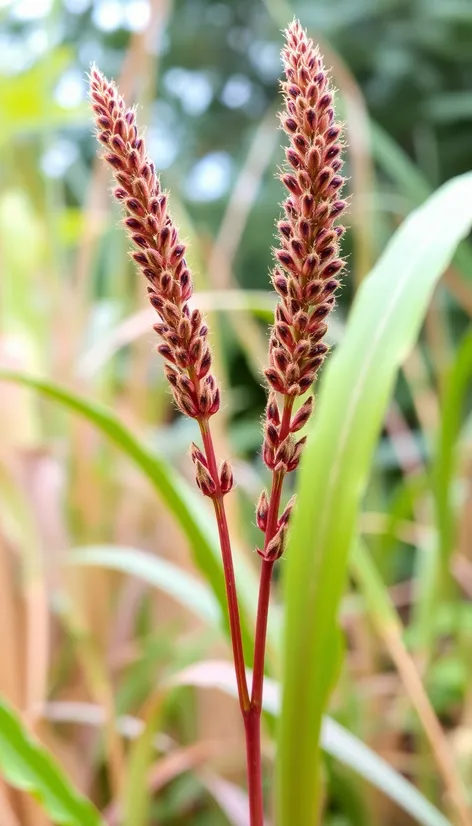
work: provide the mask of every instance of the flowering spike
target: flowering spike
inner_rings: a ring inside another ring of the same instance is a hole
[[[281,122],[290,142],[286,150],[287,165],[281,176],[282,182],[290,194],[284,205],[285,217],[278,222],[279,246],[275,251],[276,265],[272,279],[279,296],[281,312],[276,313],[277,322],[272,332],[269,362],[266,376],[273,390],[287,396],[301,395],[315,378],[319,363],[315,369],[296,346],[302,338],[318,342],[323,326],[323,320],[333,307],[333,295],[338,284],[335,278],[345,265],[339,255],[339,242],[343,229],[334,225],[346,204],[338,196],[345,180],[340,173],[342,145],[340,141],[341,127],[334,121],[333,95],[320,53],[299,23],[294,20],[286,31],[286,44],[282,54],[286,80],[283,86],[287,114],[281,116]],[[287,347],[292,352],[291,363],[286,354]],[[319,356],[323,361],[325,351]]]
[[[164,324],[156,327],[164,342],[157,349],[177,369],[170,374],[173,382],[175,372],[180,376],[186,376],[192,384],[190,390],[173,389],[175,401],[183,414],[199,419],[206,418],[214,414],[219,406],[219,392],[216,386],[209,392],[202,392],[200,382],[209,374],[211,367],[211,356],[207,341],[207,329],[200,322],[200,330],[191,330],[186,322],[190,316],[188,301],[192,294],[192,282],[185,264],[185,245],[179,240],[177,231],[167,210],[167,195],[163,192],[152,162],[147,158],[144,140],[137,132],[135,111],[127,108],[114,83],[107,80],[94,65],[90,73],[90,97],[95,116],[98,141],[107,148],[102,158],[111,166],[118,185],[113,192],[126,211],[124,222],[135,248],[131,255],[149,284],[148,298]]]
[[[283,202],[284,214],[278,222],[278,243],[274,251],[275,264],[271,279],[279,298],[269,342],[269,364],[264,372],[270,387],[264,426],[263,460],[274,476],[270,505],[265,491],[261,495],[256,513],[258,525],[266,535],[264,548],[258,552],[266,562],[273,562],[283,554],[294,498],[278,518],[283,476],[298,466],[306,439],[295,440],[293,435],[303,428],[313,412],[314,400],[311,395],[292,416],[295,399],[309,390],[328,351],[327,345],[322,341],[327,329],[326,318],[334,305],[339,276],[344,266],[338,247],[345,228],[335,224],[347,204],[339,195],[343,186],[341,128],[335,121],[332,90],[319,50],[295,19],[286,30],[286,44],[282,53],[286,82],[282,84],[286,111],[279,116],[288,140],[285,154],[286,164],[279,177],[289,194]],[[276,394],[282,395],[283,403],[279,405]]]

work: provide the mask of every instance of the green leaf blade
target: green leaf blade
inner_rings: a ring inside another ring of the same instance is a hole
[[[19,717],[4,699],[0,698],[0,772],[7,782],[14,788],[28,792],[38,799],[53,822],[59,826],[103,826],[103,821],[98,812],[88,800],[76,791],[53,757],[49,755],[46,749],[33,739],[24,727]]]
[[[452,258],[457,244],[468,233],[472,220],[472,174],[466,174],[446,184],[404,223],[358,292],[343,342],[327,367],[319,399],[317,415],[301,465],[298,502],[285,565],[286,620],[284,644],[284,691],[279,734],[277,791],[280,826],[304,826],[317,820],[319,805],[319,742],[322,717],[335,676],[334,642],[337,631],[336,616],[345,583],[349,549],[353,539],[360,502],[367,483],[373,453],[398,370],[417,337],[434,285]]]
[[[221,611],[218,603],[209,588],[194,576],[173,563],[132,547],[99,545],[73,549],[68,555],[67,563],[71,565],[107,568],[134,576],[163,591],[179,602],[188,610],[210,625],[221,626]]]
[[[35,377],[25,373],[0,369],[0,379],[19,383],[35,390],[44,396],[62,405],[67,409],[84,417],[121,450],[143,473],[149,480],[179,524],[189,543],[195,563],[210,585],[219,603],[226,630],[229,635],[227,616],[225,585],[216,525],[212,516],[202,504],[202,497],[190,487],[172,466],[136,436],[106,407],[89,399],[80,396],[69,389],[44,378]],[[254,614],[255,596],[257,589],[254,572],[243,556],[233,549],[236,574],[245,584],[240,597],[242,630],[246,653],[251,654],[253,637],[248,620]]]

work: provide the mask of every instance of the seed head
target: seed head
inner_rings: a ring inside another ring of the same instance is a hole
[[[176,403],[185,415],[195,418],[208,418],[219,409],[219,392],[214,379],[212,388],[201,386],[201,380],[210,375],[211,359],[206,326],[202,324],[201,314],[197,325],[192,325],[188,301],[192,294],[192,282],[185,258],[185,246],[178,237],[178,233],[167,208],[168,195],[162,190],[152,162],[147,156],[144,139],[138,132],[135,109],[127,108],[114,83],[107,80],[94,65],[90,73],[90,98],[96,121],[97,138],[104,149],[103,158],[111,168],[118,185],[113,193],[125,210],[124,224],[135,248],[131,255],[148,282],[148,298],[163,322],[153,327],[163,340],[157,351],[174,367],[167,374]],[[185,387],[180,380],[183,376],[189,380]]]
[[[279,118],[290,143],[286,150],[286,165],[280,177],[289,194],[283,204],[284,216],[278,223],[278,245],[274,251],[276,264],[271,278],[279,299],[269,350],[269,363],[265,376],[272,390],[287,397],[302,395],[314,381],[328,349],[321,340],[326,330],[325,319],[335,304],[335,296],[344,262],[339,253],[339,245],[344,229],[335,223],[346,205],[339,195],[345,181],[341,174],[341,127],[335,120],[333,93],[319,50],[298,22],[294,20],[286,30],[286,42],[282,55],[285,77],[282,87],[286,109]],[[311,414],[312,402],[307,401],[292,420],[290,432],[294,432],[303,426]]]

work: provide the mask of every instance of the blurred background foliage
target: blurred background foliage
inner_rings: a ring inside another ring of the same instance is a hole
[[[137,102],[149,150],[171,195],[172,213],[191,244],[190,255],[202,305],[210,315],[218,369],[227,389],[217,434],[219,455],[234,455],[239,490],[229,514],[250,569],[258,565],[251,553],[258,539],[252,510],[265,474],[258,455],[264,394],[258,381],[273,301],[267,290],[274,226],[282,191],[274,173],[282,158],[276,118],[282,27],[295,13],[319,42],[332,71],[347,129],[347,166],[352,206],[346,248],[350,272],[330,334],[333,342],[340,338],[353,293],[403,218],[445,180],[470,169],[472,160],[472,4],[467,0],[219,0],[0,0],[0,358],[2,366],[40,375],[70,387],[79,397],[101,401],[182,473],[190,478],[186,452],[195,427],[173,412],[153,342],[143,289],[129,261],[106,173],[98,164],[86,97],[86,74],[92,61],[117,80],[128,102]],[[83,545],[144,548],[189,572],[195,571],[187,542],[145,478],[90,424],[26,389],[1,384],[0,511],[0,690],[28,713],[35,728],[77,782],[106,811],[109,824],[117,823],[116,800],[123,800],[129,824],[244,824],[243,755],[235,703],[218,693],[182,688],[160,705],[158,686],[189,664],[228,654],[220,634],[167,597],[137,579],[104,568],[64,567],[65,552]],[[469,426],[461,438],[461,461],[451,484],[455,522],[442,527],[454,537],[454,584],[435,606],[428,584],[434,517],[434,458],[441,409],[447,409],[451,369],[461,370],[464,388],[470,368],[467,353],[458,367],[457,353],[472,312],[472,252],[464,245],[435,293],[419,343],[400,376],[378,448],[361,522],[368,546],[406,628],[404,639],[423,675],[434,709],[446,729],[465,777],[472,783],[470,660],[472,573]],[[362,600],[354,590],[342,608],[348,652],[332,712],[440,805],[444,804],[434,764],[387,648],[377,635]],[[326,825],[399,824],[397,809],[330,759],[326,765]],[[139,716],[157,733],[159,758],[151,772],[152,808],[148,819],[129,813],[138,794],[133,771],[125,768],[153,763],[143,744],[130,754],[110,721],[116,711],[131,728]],[[33,803],[0,788],[5,824],[47,824]],[[465,388],[442,431],[445,462],[471,407]],[[269,723],[266,750],[268,766],[274,754]],[[249,580],[245,601],[255,604]]]

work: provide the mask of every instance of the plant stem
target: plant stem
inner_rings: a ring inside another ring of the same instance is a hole
[[[264,560],[262,562],[255,641],[255,649],[251,704],[248,714],[244,717],[246,738],[247,766],[248,787],[250,807],[250,826],[263,826],[263,805],[261,751],[261,720],[266,634],[273,562]]]
[[[265,651],[272,571],[274,562],[263,559],[261,571],[255,639],[255,650],[253,680],[251,698],[251,705],[261,710],[262,704]],[[276,532],[284,479],[285,475],[284,471],[274,471],[273,475],[264,545],[265,549]],[[290,429],[290,423],[293,404],[293,398],[286,396],[284,405],[282,421],[280,431],[280,443],[286,438]]]
[[[229,532],[220,484],[213,442],[208,420],[199,420],[200,428],[209,471],[216,485],[216,493],[212,498],[215,510],[223,562],[233,656],[237,682],[239,703],[244,723],[246,747],[248,792],[250,811],[250,826],[263,826],[263,809],[260,734],[260,713],[252,709],[248,691],[243,649],[239,611]]]
[[[269,560],[263,560],[261,570],[255,640],[254,664],[251,699],[251,707],[261,715],[262,703],[264,669],[265,649],[272,573],[274,562]]]
[[[247,684],[236,585],[229,532],[220,484],[212,436],[209,427],[208,419],[200,419],[199,423],[209,471],[216,486],[216,492],[212,498],[214,506],[219,535],[222,556],[228,608],[231,639],[238,691],[239,704],[244,718],[250,709],[250,702]]]
[[[250,814],[250,826],[263,826],[264,820],[262,781],[261,754],[260,709],[259,710],[251,706],[244,718],[246,741],[247,768],[248,790]]]
[[[261,750],[261,722],[266,641],[272,572],[275,561],[263,558],[261,570],[255,638],[254,663],[250,710],[245,720],[249,794],[250,804],[251,826],[263,826],[263,808]],[[276,533],[285,472],[274,470],[264,545],[265,548]],[[284,440],[289,433],[293,399],[286,397],[280,431],[280,442]]]
[[[246,676],[237,593],[229,532],[219,478],[213,442],[208,420],[203,418],[199,422],[208,468],[216,487],[212,500],[214,505],[222,554],[233,655],[237,682],[239,703],[244,723],[246,744],[248,789],[250,812],[250,826],[264,826],[261,751],[261,722],[265,652],[272,572],[275,561],[264,559],[262,563],[259,591],[255,638],[254,665],[251,698],[249,696]],[[280,470],[273,473],[272,485],[264,545],[265,549],[276,532],[285,472]],[[293,399],[286,396],[280,430],[280,443],[289,435]]]

